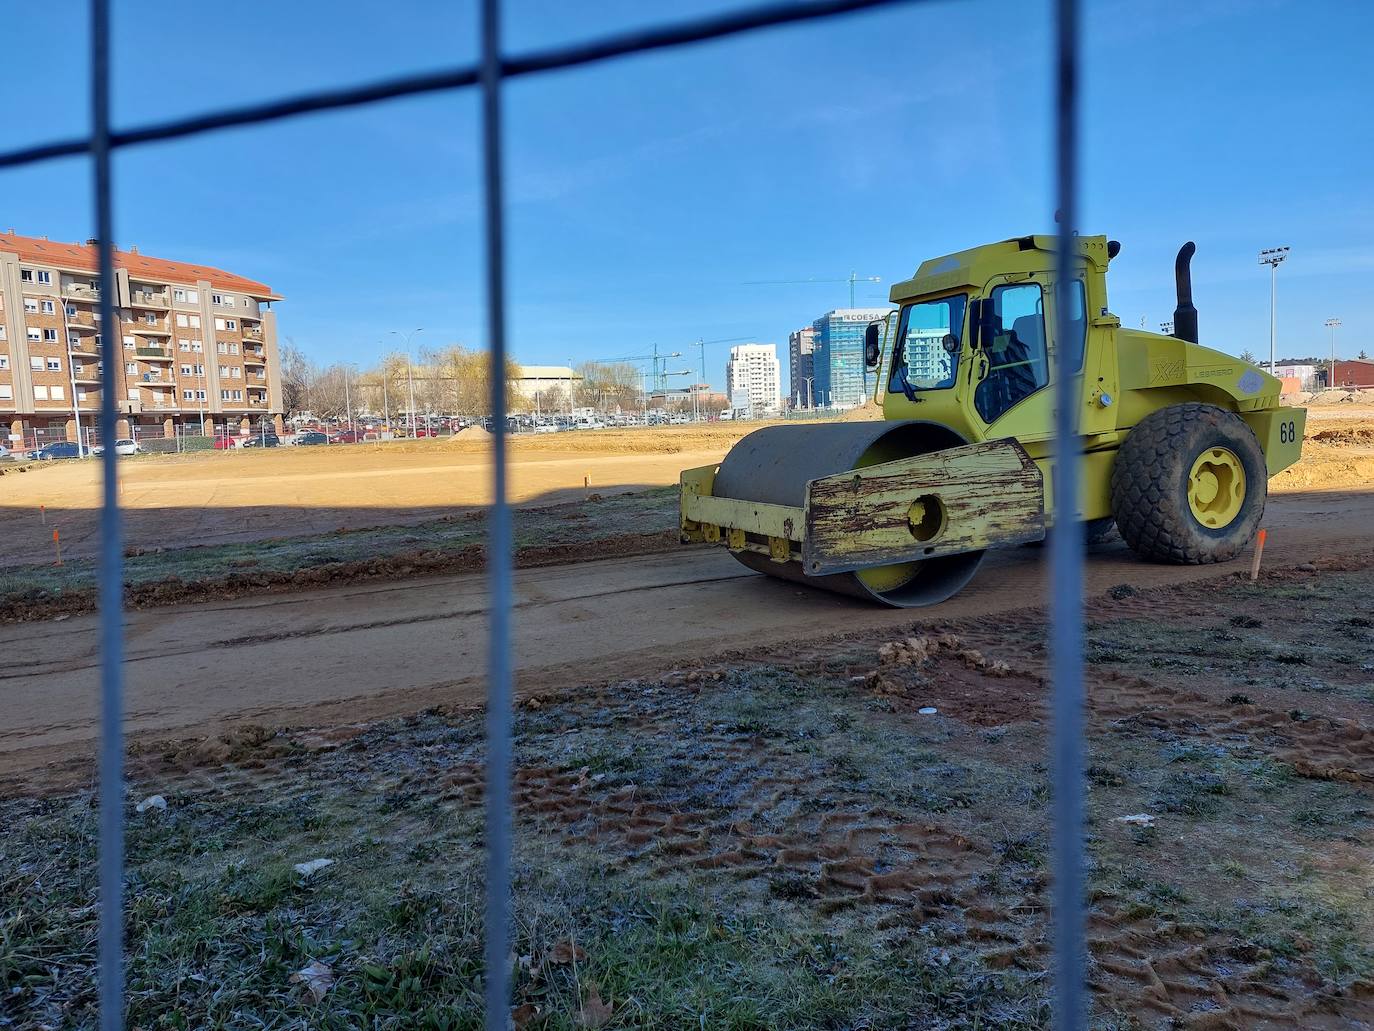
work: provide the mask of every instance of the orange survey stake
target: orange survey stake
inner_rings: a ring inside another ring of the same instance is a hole
[[[60,538],[58,529],[53,529],[53,540],[55,548],[56,558],[55,565],[60,566],[62,565],[60,546]]]

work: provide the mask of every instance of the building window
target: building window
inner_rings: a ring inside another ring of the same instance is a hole
[[[138,370],[137,363],[131,363],[126,363],[125,369],[126,371],[126,375],[132,376],[137,375]]]
[[[134,388],[128,388],[126,394],[127,400],[136,401],[140,401],[139,390],[135,386]]]
[[[38,312],[38,306],[37,299],[26,297],[24,299],[24,309],[26,313],[35,314]]]
[[[185,328],[189,327],[189,318],[187,314],[183,313],[177,313],[176,318],[176,323],[178,327]]]
[[[35,385],[33,388],[33,392],[35,400],[48,400],[48,387],[40,385]]]
[[[77,308],[73,305],[67,304],[69,305],[65,305],[66,314],[68,318],[75,318],[78,314]]]
[[[32,342],[40,342],[42,338],[41,331],[35,327],[27,327],[27,339]]]
[[[27,269],[21,269],[20,274],[20,281],[26,283],[34,283],[34,277],[33,270]]]
[[[241,401],[243,397],[243,392],[240,390],[232,390],[233,400],[237,401]]]
[[[0,400],[12,400],[13,396],[12,387],[9,385],[0,385]]]
[[[40,307],[43,314],[55,314],[55,302],[49,299],[45,299],[41,301]]]
[[[192,347],[191,348],[193,352],[199,353],[203,351],[203,344],[201,340],[191,340]]]
[[[145,315],[144,320],[146,324],[156,326],[158,322],[157,316],[153,313],[149,313]]]
[[[131,349],[135,347],[135,337],[125,335],[122,339],[123,347],[126,349]]]
[[[30,356],[30,366],[32,371],[42,371],[44,367],[44,361],[42,357],[36,356]]]
[[[221,400],[226,400],[226,401],[230,399],[230,392],[227,390],[221,390]]]
[[[230,374],[229,367],[221,365],[218,368],[219,375],[224,378],[229,378]]]
[[[201,328],[201,321],[199,315],[193,315],[189,316],[190,328]]]
[[[218,354],[227,354],[227,344],[223,341],[218,341],[216,349]]]
[[[185,376],[190,376],[192,373],[192,367],[189,365],[181,365],[180,368],[181,374]]]
[[[203,401],[207,399],[205,390],[196,390],[196,400]]]
[[[214,321],[216,330],[222,331],[226,329],[226,320],[222,318],[216,318]]]
[[[63,387],[59,385],[50,386],[50,400],[65,400],[65,391]]]
[[[69,346],[75,347],[79,346],[80,338],[78,334],[73,333],[69,333],[68,338],[68,342]]]
[[[62,364],[60,358],[50,358],[52,357],[46,359],[46,370],[50,372],[58,372],[62,371]]]
[[[231,370],[231,374],[230,378],[242,378],[242,369],[234,366]]]
[[[9,369],[9,354],[0,354],[0,370],[5,370]]]
[[[0,340],[6,339],[6,328],[4,325],[0,325]]]
[[[198,291],[194,289],[183,289],[179,288],[174,290],[174,300],[179,302],[194,303],[198,303]]]
[[[236,330],[238,327],[238,322],[234,319],[226,319],[225,322],[227,330]]]
[[[229,352],[236,355],[240,353],[239,343],[230,341],[229,346]]]
[[[49,271],[40,270],[36,272],[36,281],[40,284],[51,284],[51,272]]]
[[[46,328],[42,330],[42,337],[45,342],[54,342],[58,340],[58,334],[56,328]]]
[[[205,369],[204,365],[198,364],[194,366],[195,374],[198,377],[204,377]]]
[[[212,293],[212,303],[218,305],[224,304],[224,296],[218,293]]]

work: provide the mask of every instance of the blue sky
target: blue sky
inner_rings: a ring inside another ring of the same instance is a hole
[[[514,82],[507,93],[510,325],[515,358],[533,364],[690,349],[691,340],[745,337],[785,345],[788,331],[847,301],[847,285],[755,286],[748,281],[880,275],[885,285],[859,284],[859,303],[880,301],[926,257],[1009,236],[1052,231],[1048,1],[948,0],[797,27]],[[1374,6],[1327,0],[1086,0],[1083,228],[1124,242],[1108,286],[1113,309],[1127,325],[1155,327],[1172,314],[1172,256],[1185,238],[1199,244],[1193,272],[1204,344],[1268,353],[1268,279],[1256,251],[1285,243],[1293,254],[1279,272],[1280,354],[1327,353],[1326,317],[1341,317],[1340,353],[1374,350],[1374,122],[1366,106],[1374,91]],[[210,263],[265,281],[282,294],[279,329],[318,360],[369,361],[416,325],[427,342],[484,346],[476,95],[463,94],[413,99],[128,151],[116,161],[117,241],[158,256]],[[125,125],[298,90],[465,62],[475,57],[475,6],[446,0],[185,3],[180,0],[116,0],[116,124]],[[20,40],[3,74],[5,122],[35,139],[81,132],[86,121],[85,2],[60,1],[6,7],[7,35]],[[506,45],[510,52],[740,4],[699,0],[670,3],[507,0]],[[0,172],[0,227],[69,241],[86,238],[91,220],[86,162],[72,159],[37,169]],[[707,347],[707,377],[719,386],[727,343]]]

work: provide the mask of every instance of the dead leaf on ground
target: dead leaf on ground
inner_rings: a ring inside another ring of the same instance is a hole
[[[291,983],[298,983],[302,984],[315,1002],[322,1002],[335,982],[335,978],[331,966],[318,961],[313,961],[305,967],[290,976]]]
[[[511,1013],[511,1020],[515,1031],[523,1031],[539,1019],[540,1015],[539,1007],[531,1003],[526,1003],[513,1009]]]
[[[575,962],[586,961],[586,952],[571,939],[564,939],[554,944],[549,950],[545,958],[547,962],[559,965],[565,965]]]
[[[610,1022],[614,1014],[613,1004],[600,998],[598,987],[595,983],[589,983],[587,998],[577,1015],[576,1022],[580,1027],[599,1028]]]

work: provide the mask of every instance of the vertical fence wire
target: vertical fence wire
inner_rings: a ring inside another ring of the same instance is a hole
[[[485,970],[486,1031],[506,1031],[510,1021],[510,905],[513,816],[511,812],[512,706],[511,632],[513,547],[511,517],[507,495],[506,356],[501,113],[500,0],[483,0],[481,10],[481,113],[491,405],[493,426],[493,501],[487,555],[489,586],[489,653],[487,710]]]
[[[1085,1026],[1084,799],[1084,728],[1082,596],[1085,543],[1083,530],[1077,519],[1080,452],[1077,428],[1082,379],[1076,366],[1075,326],[1070,316],[1072,289],[1081,262],[1077,255],[1078,0],[1056,0],[1054,24],[1054,80],[1056,201],[1059,215],[1054,280],[1055,322],[1055,417],[1052,474],[1054,524],[1050,541],[1052,708],[1052,835],[1053,857],[1054,1025],[1058,1031],[1079,1031]],[[1085,335],[1090,321],[1085,307],[1082,330]]]
[[[1053,809],[1055,1026],[1062,1031],[1080,1031],[1086,1024],[1085,969],[1082,620],[1083,544],[1075,518],[1079,473],[1074,355],[1070,288],[1079,264],[1076,254],[1079,18],[1077,0],[1054,0],[1055,150],[1057,204],[1060,215],[1055,264],[1055,413],[1052,490],[1056,527],[1050,542]],[[512,529],[507,487],[506,348],[500,87],[505,75],[553,68],[640,49],[621,42],[602,53],[573,51],[507,67],[500,56],[499,0],[482,0],[480,86],[493,431],[493,503],[488,542],[488,580],[490,617],[486,803],[487,892],[485,924],[486,1028],[503,1031],[509,1025],[512,837]],[[99,564],[101,717],[100,721],[99,990],[101,1031],[116,1031],[123,1026],[122,877],[124,842],[123,805],[122,546],[115,449],[104,452]],[[91,152],[101,284],[101,358],[107,371],[117,366],[111,160],[109,0],[91,0]],[[279,105],[282,109],[210,116],[162,135],[189,135],[225,124],[247,124],[316,108],[349,106],[410,92],[471,84],[453,73],[441,83],[407,82]],[[675,45],[797,17],[813,17],[882,4],[883,0],[835,0],[811,5],[811,13],[790,15],[783,5],[713,30],[680,28],[643,46]],[[118,415],[116,391],[101,388],[100,438],[113,441]],[[57,154],[39,148],[7,155],[5,164],[31,163]],[[62,143],[61,153],[79,153],[84,142]],[[120,144],[143,141],[136,133]]]
[[[116,448],[106,445],[102,455],[102,499],[100,520],[98,574],[101,713],[99,775],[99,1004],[101,1031],[117,1031],[123,1026],[122,887],[124,840],[123,812],[122,551]],[[108,444],[116,440],[116,409],[115,372],[121,359],[118,323],[115,319],[115,293],[110,130],[109,0],[91,0],[91,106],[92,128],[91,147],[100,285],[101,357],[106,375],[101,389],[100,436]]]

